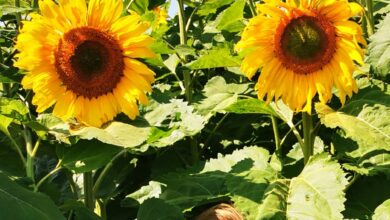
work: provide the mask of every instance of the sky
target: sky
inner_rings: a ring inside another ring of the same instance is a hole
[[[177,13],[178,9],[178,5],[177,0],[171,0],[170,7],[168,13],[171,18],[173,18]]]

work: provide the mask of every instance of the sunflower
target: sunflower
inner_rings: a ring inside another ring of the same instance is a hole
[[[147,104],[146,93],[151,91],[151,84],[154,80],[154,72],[136,58],[143,58],[154,57],[153,53],[148,47],[154,40],[143,33],[150,28],[148,24],[141,21],[139,15],[132,15],[121,17],[123,6],[122,0],[90,0],[87,8],[85,0],[60,0],[58,5],[51,0],[42,0],[39,4],[40,14],[31,14],[31,21],[25,21],[15,46],[20,52],[17,56],[15,66],[27,71],[22,81],[24,89],[32,89],[35,94],[31,103],[37,106],[37,112],[42,112],[54,105],[53,114],[64,120],[75,118],[79,122],[92,126],[100,127],[104,123],[111,120],[119,113],[124,112],[129,118],[133,119],[139,114],[137,103]]]
[[[361,12],[362,8],[357,3],[350,3],[346,0],[288,0],[284,2],[277,0],[266,0],[264,4],[257,5],[258,15],[252,18],[243,32],[241,40],[236,44],[236,51],[247,51],[240,69],[251,79],[260,68],[261,73],[256,84],[259,99],[266,98],[267,102],[280,99],[295,111],[311,112],[312,100],[317,93],[321,103],[327,103],[331,98],[334,85],[338,90],[338,95],[343,105],[347,95],[351,97],[353,92],[357,92],[357,86],[352,76],[357,67],[355,63],[363,65],[363,50],[360,46],[367,46],[363,38],[361,27],[349,19]]]
[[[163,7],[155,7],[153,10],[153,11],[155,14],[157,18],[156,27],[157,28],[161,25],[167,25],[167,22],[168,14],[165,8]]]

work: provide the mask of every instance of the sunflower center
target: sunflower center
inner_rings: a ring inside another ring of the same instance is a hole
[[[90,41],[86,41],[79,45],[76,49],[74,55],[71,59],[71,64],[73,68],[73,69],[78,70],[79,73],[85,75],[92,75],[98,73],[102,69],[103,65],[104,54],[100,53],[107,49],[104,46],[97,42]]]
[[[335,49],[335,31],[333,25],[328,21],[326,19],[319,16],[303,16],[292,19],[287,22],[283,22],[279,25],[275,39],[276,53],[286,68],[290,69],[299,74],[307,74],[319,70],[330,61],[333,56]]]
[[[60,79],[67,88],[80,96],[91,98],[100,96],[111,92],[119,82],[123,75],[124,65],[122,52],[116,40],[105,32],[99,30],[91,27],[83,27],[73,29],[66,33],[60,41],[57,49],[55,53],[55,66]]]
[[[286,28],[282,37],[282,47],[285,52],[291,55],[300,59],[309,59],[319,53],[323,50],[324,33],[316,24],[313,20],[307,19],[302,17],[292,21]]]

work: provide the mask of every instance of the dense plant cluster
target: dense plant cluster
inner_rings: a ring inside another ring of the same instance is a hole
[[[133,219],[146,220],[169,219],[211,219],[229,216],[234,219],[370,219],[379,220],[390,219],[390,55],[390,2],[386,0],[329,1],[227,0],[98,0],[81,1],[70,0],[0,0],[0,220],[108,219],[112,220]],[[177,14],[167,16],[171,4],[178,5]]]

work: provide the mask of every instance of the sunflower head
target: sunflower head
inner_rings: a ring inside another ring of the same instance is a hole
[[[146,93],[151,91],[151,84],[154,80],[154,72],[141,62],[137,58],[154,57],[153,53],[148,47],[154,40],[143,33],[150,27],[147,23],[141,21],[140,16],[132,15],[121,17],[123,6],[122,0],[90,0],[87,7],[85,0],[59,0],[57,4],[50,0],[43,0],[39,2],[40,14],[31,14],[31,21],[25,21],[24,26],[19,35],[15,46],[20,52],[17,56],[16,66],[27,71],[21,83],[25,89],[32,89],[35,93],[32,103],[37,106],[37,111],[42,112],[54,105],[53,114],[63,119],[76,118],[79,122],[89,125],[99,127],[104,123],[113,119],[118,113],[123,112],[133,119],[139,114],[137,104],[147,104]]]
[[[282,99],[292,110],[311,112],[312,101],[316,93],[322,103],[328,102],[332,96],[332,87],[335,86],[338,90],[340,101],[344,104],[346,95],[351,96],[353,92],[357,92],[357,87],[352,75],[356,67],[355,63],[362,64],[363,50],[360,45],[365,45],[360,26],[349,19],[361,11],[361,7],[355,3],[350,3],[346,0],[302,0],[298,1],[290,0],[284,2],[277,0],[268,0],[263,4],[257,5],[258,15],[250,20],[242,35],[241,39],[236,46],[237,51],[251,48],[250,52],[245,56],[241,67],[244,73],[250,78],[261,68],[261,72],[256,86],[260,100],[266,97],[267,101]]]
[[[156,26],[157,28],[161,25],[166,25],[167,23],[168,14],[165,8],[163,7],[155,7],[153,10],[153,11],[155,14],[157,18]]]

